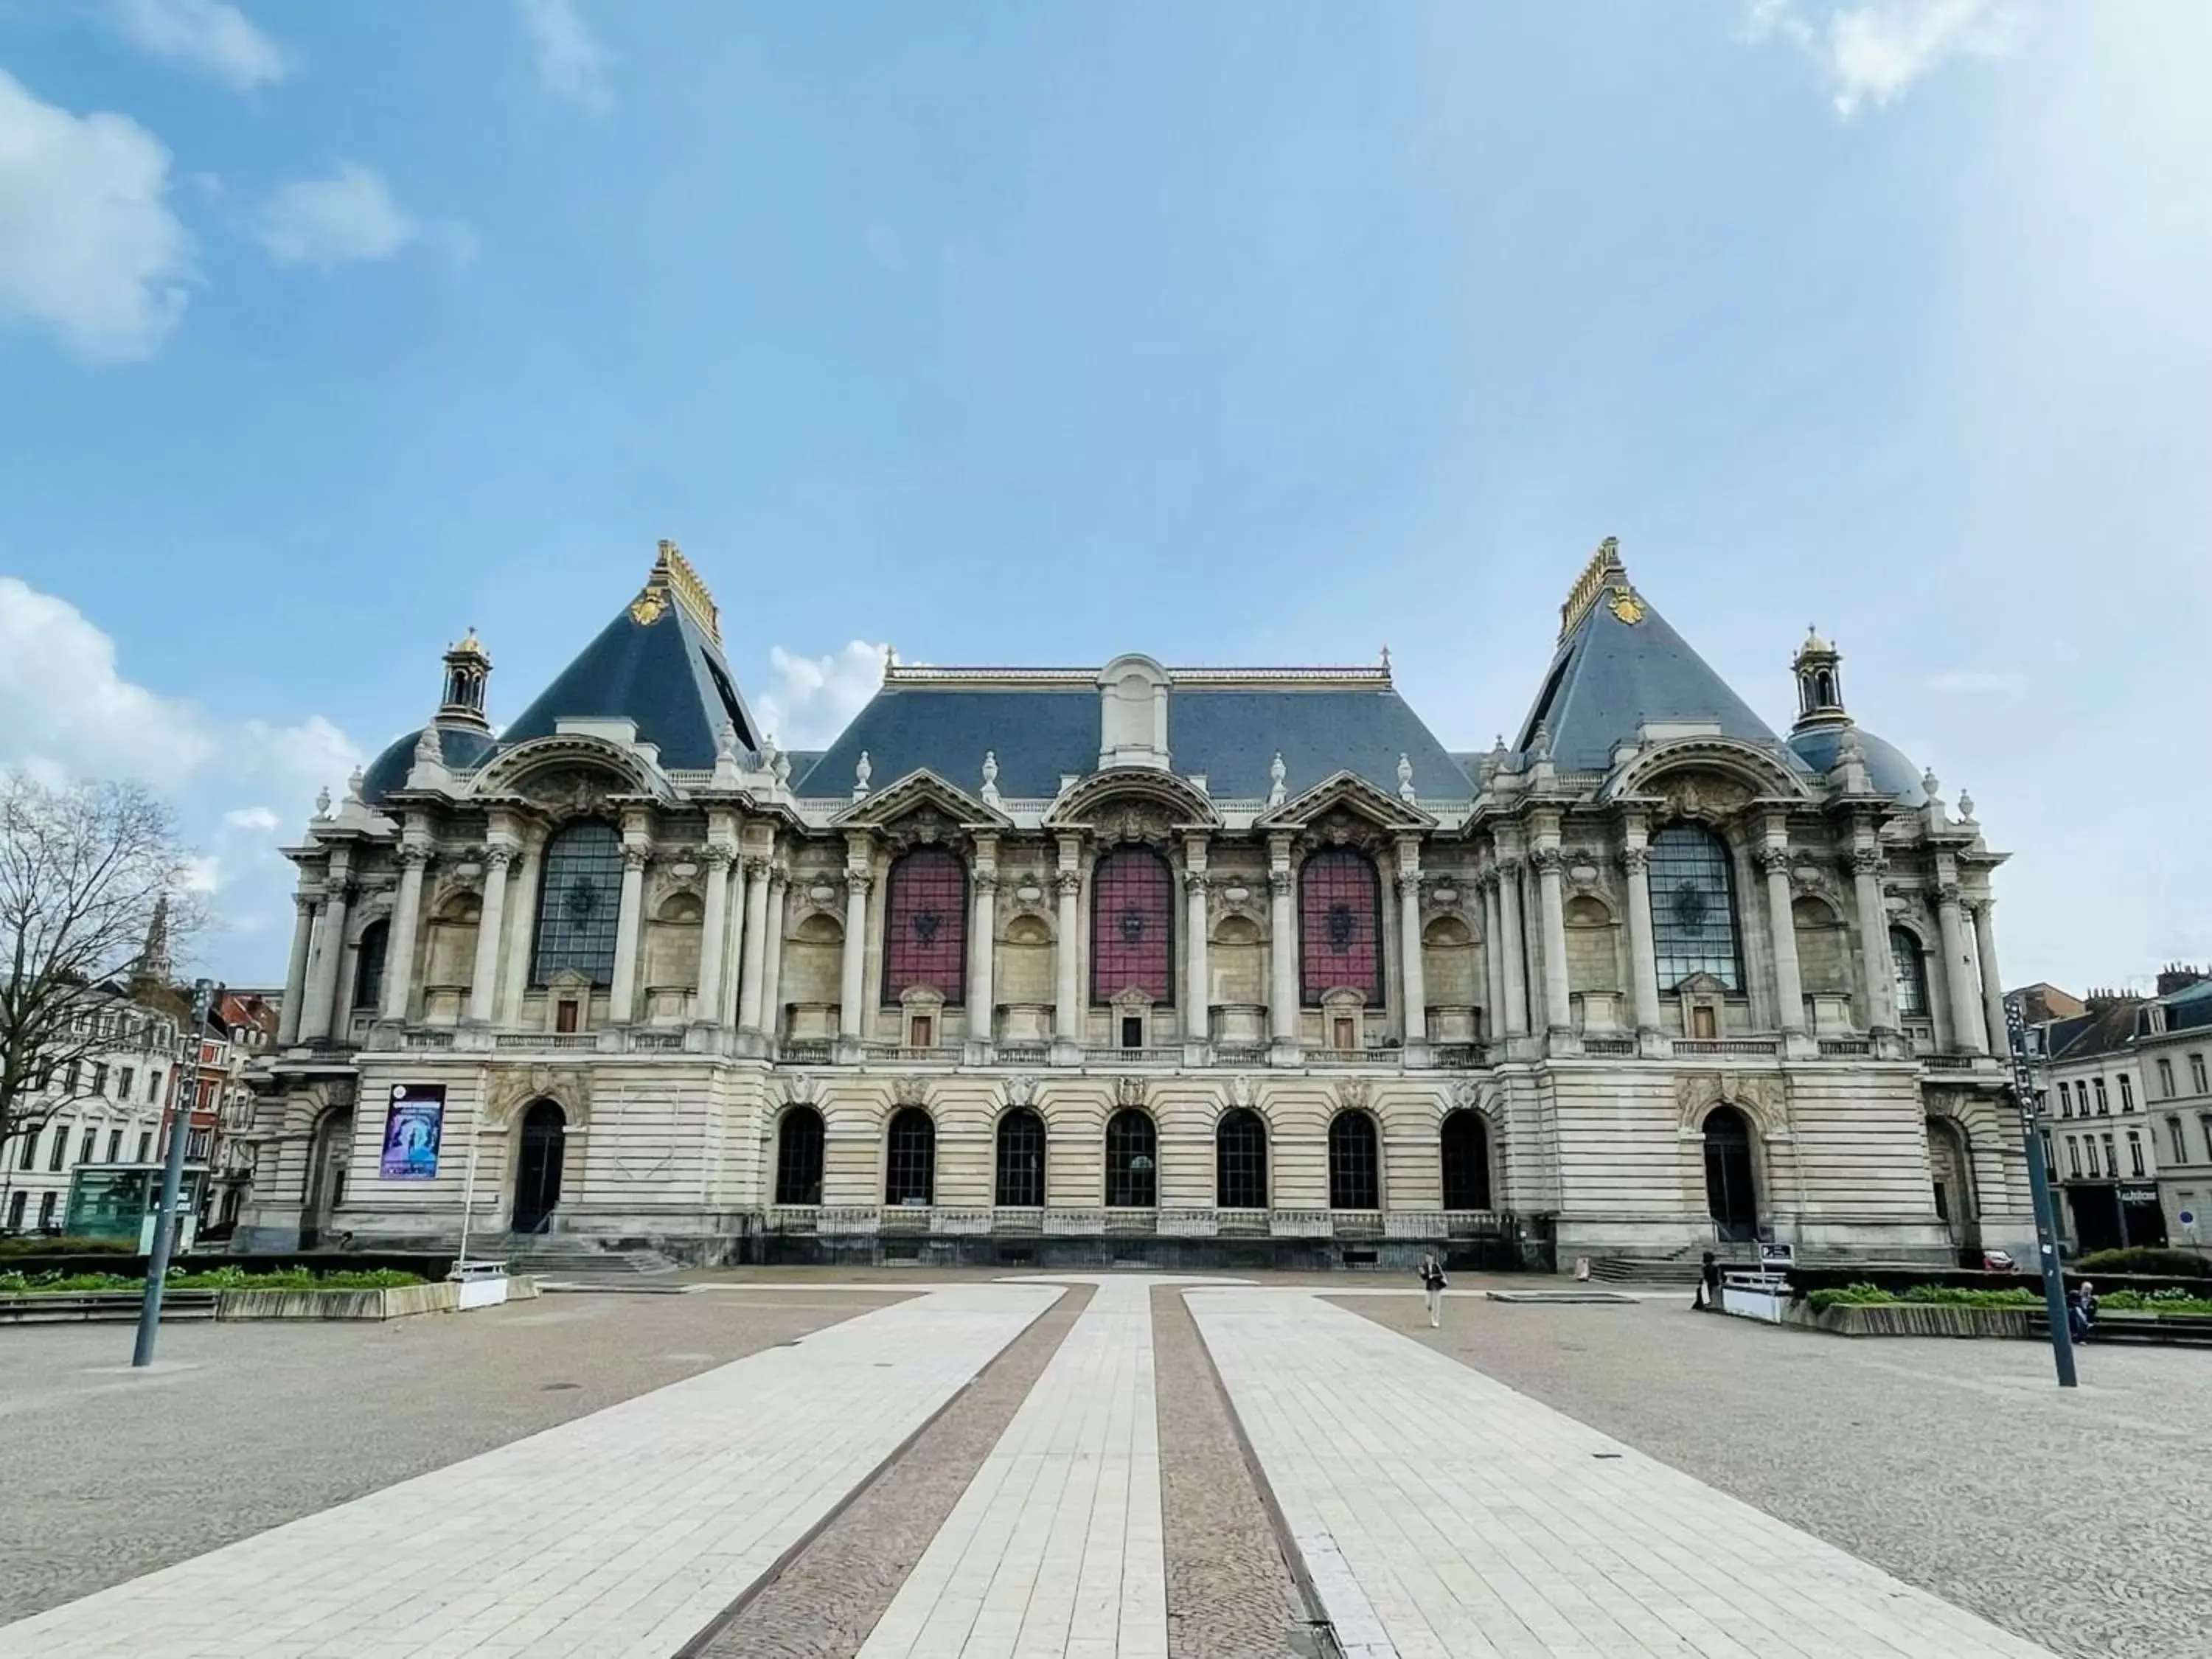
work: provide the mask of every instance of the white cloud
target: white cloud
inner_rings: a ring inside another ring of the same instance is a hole
[[[854,639],[835,654],[816,658],[796,655],[778,646],[770,650],[770,665],[776,678],[772,686],[753,701],[764,728],[782,747],[805,750],[827,745],[873,696],[882,683],[885,647]]]
[[[1951,696],[1994,697],[2014,700],[2026,694],[2027,677],[2016,672],[1961,669],[1943,672],[1929,677],[1923,684],[1931,691]]]
[[[0,576],[0,764],[52,782],[86,778],[140,781],[175,801],[187,836],[206,843],[191,868],[194,889],[215,894],[225,928],[240,936],[283,932],[289,924],[289,866],[275,852],[283,830],[298,830],[319,787],[337,788],[364,756],[343,732],[319,714],[291,725],[215,719],[191,702],[162,696],[122,676],[113,641],[72,605],[12,577]],[[223,807],[247,790],[273,805]],[[240,963],[261,978],[280,971],[282,963]]]
[[[383,259],[392,255],[419,234],[420,227],[398,207],[382,178],[371,168],[343,162],[329,178],[290,182],[274,191],[255,221],[255,234],[279,264],[312,264],[328,267],[347,262]]]
[[[110,11],[117,29],[126,40],[149,54],[170,61],[241,92],[283,80],[290,70],[284,52],[234,6],[214,0],[114,0]]]
[[[575,0],[520,0],[524,21],[533,46],[539,79],[549,92],[595,115],[604,115],[612,108],[614,100],[607,76],[612,58],[584,20]]]
[[[1948,59],[1962,56],[1994,57],[2009,51],[2018,38],[2022,16],[2014,0],[1868,0],[1829,9],[1823,27],[1807,15],[1804,0],[1746,0],[1744,33],[1753,43],[1778,38],[1788,42],[1814,64],[1827,83],[1837,112],[1848,118],[1865,104],[1885,106]]]
[[[166,203],[170,155],[152,135],[124,115],[104,112],[80,117],[38,100],[0,70],[0,316],[15,314],[52,325],[82,352],[101,359],[144,357],[155,349],[185,310],[191,239]]]

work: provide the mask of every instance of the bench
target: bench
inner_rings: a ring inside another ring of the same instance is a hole
[[[2212,1347],[2212,1315],[2163,1315],[2124,1312],[2100,1314],[2087,1340],[2093,1343],[2131,1343]],[[2047,1339],[2051,1332],[2048,1313],[2038,1312],[2029,1316],[2029,1330],[2033,1336]]]
[[[143,1292],[134,1291],[0,1296],[0,1322],[136,1322],[143,1309]],[[214,1319],[216,1316],[216,1291],[168,1291],[162,1298],[163,1319]]]

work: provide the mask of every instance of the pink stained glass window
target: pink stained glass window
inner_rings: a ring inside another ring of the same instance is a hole
[[[967,884],[964,865],[957,856],[944,849],[923,848],[906,854],[890,870],[887,896],[883,1002],[893,1006],[908,989],[926,987],[939,991],[949,1006],[963,1004],[966,956]]]
[[[1306,1006],[1319,1006],[1324,993],[1344,987],[1362,992],[1370,1008],[1382,1005],[1380,884],[1373,864],[1364,854],[1346,848],[1332,848],[1315,853],[1304,862],[1300,877],[1300,935],[1302,1000]]]
[[[1102,857],[1093,870],[1092,980],[1094,1002],[1105,1003],[1127,988],[1138,988],[1159,1005],[1174,1003],[1172,874],[1164,859],[1147,848],[1122,848]]]

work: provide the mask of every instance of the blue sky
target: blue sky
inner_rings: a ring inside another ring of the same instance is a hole
[[[277,977],[290,919],[280,859],[315,789],[430,712],[441,648],[473,623],[492,646],[495,714],[512,714],[635,590],[661,535],[678,539],[716,591],[735,667],[791,745],[823,742],[865,693],[882,642],[917,660],[1346,662],[1391,647],[1402,688],[1449,745],[1477,748],[1520,719],[1548,657],[1562,595],[1601,536],[1617,533],[1638,585],[1770,720],[1789,718],[1788,656],[1809,621],[1843,646],[1853,711],[1974,800],[1993,842],[2016,854],[1999,888],[2007,978],[2101,984],[2212,952],[2201,848],[2212,779],[2201,757],[2212,441],[2212,113],[2192,68],[2212,61],[2212,7],[2124,1],[2064,9],[1990,0],[1586,0],[1586,3],[746,4],[596,1],[0,0],[0,764],[143,776],[178,798],[226,921],[208,960],[237,981]]]

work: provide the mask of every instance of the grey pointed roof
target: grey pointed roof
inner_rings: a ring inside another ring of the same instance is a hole
[[[1170,670],[1167,738],[1173,770],[1179,775],[1202,774],[1217,799],[1264,799],[1272,757],[1280,751],[1291,793],[1346,769],[1395,794],[1399,756],[1407,756],[1419,792],[1431,798],[1472,795],[1468,776],[1393,689],[1384,671],[1317,671],[1301,683],[1301,672]],[[877,781],[926,768],[964,789],[975,787],[986,751],[995,754],[1000,793],[1012,798],[1048,799],[1058,793],[1061,776],[1097,772],[1101,744],[1101,694],[1087,671],[987,672],[963,679],[960,671],[894,669],[875,696],[793,787],[805,796],[848,793],[860,753],[867,752]],[[992,685],[985,676],[1001,672],[1007,683]]]
[[[1607,771],[1616,744],[1636,741],[1638,728],[1646,723],[1705,722],[1717,724],[1723,735],[1770,748],[1779,747],[1777,735],[1632,586],[1610,539],[1577,583],[1563,612],[1563,635],[1542,686],[1521,729],[1518,749],[1529,750],[1539,722],[1547,728],[1552,760],[1563,770]]]
[[[665,542],[647,585],[501,733],[499,746],[505,750],[526,740],[552,735],[561,719],[629,719],[635,723],[639,741],[655,744],[663,769],[705,770],[715,765],[718,734],[726,720],[734,724],[741,749],[757,749],[759,729],[744,702],[720,648],[717,612],[705,588],[673,545]]]

